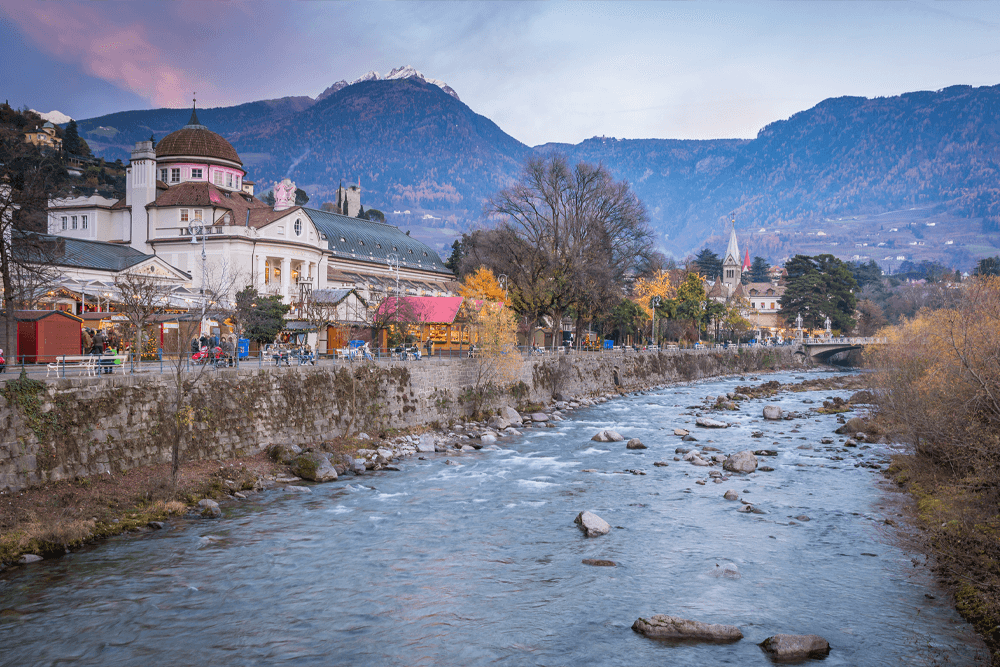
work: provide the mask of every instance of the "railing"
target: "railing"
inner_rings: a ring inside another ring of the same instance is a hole
[[[416,357],[415,348],[369,348],[367,356],[359,347],[349,354],[342,349],[307,357],[290,348],[279,354],[264,350],[254,351],[246,356],[222,355],[217,358],[211,355],[196,360],[189,352],[180,358],[158,354],[156,358],[136,359],[126,354],[97,356],[94,364],[83,363],[82,358],[90,355],[20,355],[6,360],[6,364],[0,367],[0,383],[17,378],[22,371],[29,377],[43,381],[86,377],[107,378],[124,376],[176,374],[179,368],[182,373],[197,373],[244,369],[262,369],[269,366],[305,367],[310,368],[369,362],[376,363],[408,363],[427,364],[458,359],[476,358],[479,353],[464,346],[459,349],[434,349],[433,355],[428,355],[425,348],[420,347],[420,358]],[[728,349],[733,350],[763,347],[757,344],[695,344],[685,348],[670,343],[659,346],[615,346],[611,348],[579,349],[562,346],[537,347],[521,346],[512,349],[526,359],[562,354],[618,355],[667,354],[704,354],[714,350]]]
[[[803,339],[802,343],[806,345],[870,345],[887,344],[887,338],[881,337],[832,337],[830,338],[813,338]]]

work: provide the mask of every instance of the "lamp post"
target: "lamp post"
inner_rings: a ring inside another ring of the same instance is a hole
[[[394,309],[392,315],[393,318],[398,318],[399,284],[399,278],[400,256],[396,253],[389,253],[385,259],[388,268],[395,273],[396,293],[394,305]],[[388,347],[388,337],[386,341]]]
[[[207,307],[207,297],[205,293],[206,267],[207,260],[206,245],[206,232],[203,224],[197,223],[190,226],[192,235],[191,244],[197,244],[197,237],[201,234],[202,249],[201,256],[202,260],[201,283],[200,293],[202,298],[202,309],[200,327],[200,333],[203,333],[204,323]]]
[[[661,298],[659,295],[655,295],[651,298],[650,302],[652,310],[652,334],[653,344],[657,346],[656,318],[656,311],[661,302]]]

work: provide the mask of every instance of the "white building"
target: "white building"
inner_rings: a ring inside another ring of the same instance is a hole
[[[275,204],[273,208],[256,197],[240,157],[229,142],[200,123],[194,110],[188,124],[157,142],[137,142],[126,170],[126,197],[116,201],[97,196],[50,201],[48,222],[50,234],[98,244],[92,247],[129,247],[132,266],[138,252],[171,269],[181,285],[197,290],[204,284],[211,288],[224,272],[238,286],[253,285],[259,292],[282,296],[286,303],[296,304],[314,290],[354,288],[367,300],[377,301],[379,295],[399,288],[402,295],[451,295],[453,276],[433,250],[390,225],[294,205],[295,185],[287,180],[275,186]],[[361,209],[359,186],[338,191],[338,200],[349,213]],[[69,279],[78,278],[67,268]]]

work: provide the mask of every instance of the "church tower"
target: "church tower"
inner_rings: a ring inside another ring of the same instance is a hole
[[[742,273],[741,268],[741,260],[735,228],[735,217],[731,221],[731,233],[728,245],[723,261],[723,268],[722,281],[729,295],[733,293],[741,282]]]

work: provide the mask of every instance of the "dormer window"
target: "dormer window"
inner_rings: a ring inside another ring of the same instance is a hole
[[[364,246],[364,244],[363,240],[360,240],[359,238],[359,242],[358,242],[360,246]]]
[[[302,232],[302,224],[301,219],[297,218],[294,223],[294,230],[296,236],[300,236]]]
[[[200,168],[192,168],[191,173],[191,178],[195,180],[201,180],[203,177],[203,170]]]
[[[340,241],[346,243],[346,238],[344,237],[340,237]]]

